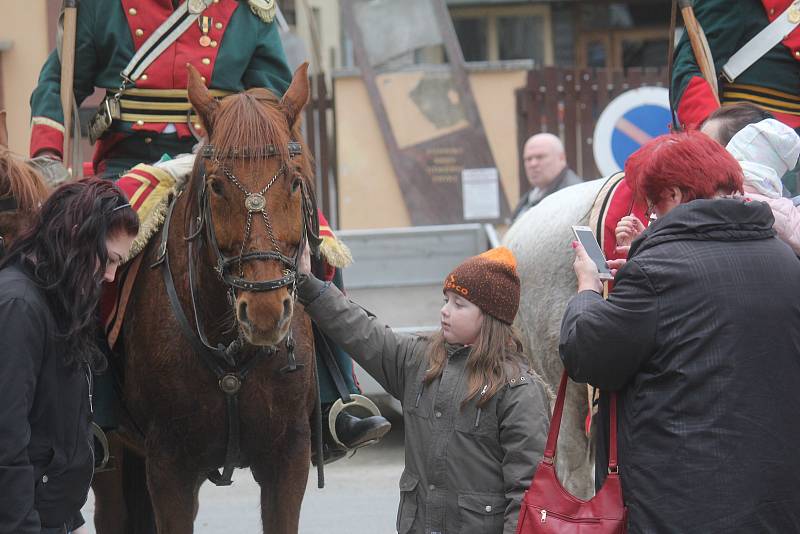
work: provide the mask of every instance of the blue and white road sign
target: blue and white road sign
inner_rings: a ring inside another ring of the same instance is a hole
[[[650,139],[669,132],[670,114],[668,89],[659,87],[644,87],[624,92],[609,103],[602,112],[595,127],[593,139],[593,149],[596,165],[602,176],[607,176],[622,170],[628,157]]]

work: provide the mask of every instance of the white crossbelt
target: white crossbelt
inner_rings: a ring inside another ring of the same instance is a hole
[[[731,57],[722,68],[722,74],[728,82],[732,82],[747,69],[790,34],[800,23],[800,0],[796,0],[770,24],[764,28]]]
[[[121,74],[125,82],[135,82],[150,65],[193,24],[206,8],[212,4],[214,0],[187,0],[176,9],[171,16],[166,19],[142,45],[125,68]]]

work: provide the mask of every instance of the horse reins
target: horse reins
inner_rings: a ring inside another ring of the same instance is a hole
[[[180,193],[170,203],[165,219],[157,259],[150,267],[161,266],[166,290],[175,317],[184,336],[214,375],[221,390],[225,394],[228,425],[226,453],[222,472],[213,469],[207,476],[210,481],[219,486],[230,485],[233,471],[240,463],[240,435],[238,405],[238,394],[247,375],[262,358],[277,352],[275,348],[260,348],[244,361],[237,361],[236,357],[243,347],[243,340],[239,336],[227,346],[219,344],[215,347],[208,341],[200,317],[198,302],[197,267],[199,252],[195,244],[200,236],[205,235],[205,241],[214,257],[216,274],[227,288],[229,304],[235,305],[236,289],[253,292],[271,291],[291,285],[290,296],[296,300],[297,267],[305,246],[319,247],[320,241],[315,198],[303,178],[299,178],[301,190],[301,238],[293,259],[281,253],[267,210],[266,194],[276,181],[286,174],[288,167],[285,161],[263,188],[255,193],[250,192],[221,161],[225,159],[244,158],[265,158],[279,156],[280,152],[273,144],[253,150],[235,149],[222,153],[209,144],[200,149],[199,157],[211,160],[221,168],[225,177],[245,195],[244,206],[247,211],[247,218],[239,254],[235,257],[226,257],[220,249],[214,228],[207,188],[205,162],[201,160],[197,169],[203,184],[197,195],[197,216],[192,219],[187,237],[189,287],[195,327],[191,327],[176,291],[167,249],[171,218]],[[256,281],[244,279],[243,265],[246,261],[278,261],[283,264],[282,277],[270,280]],[[252,220],[260,213],[270,239],[272,250],[245,252],[252,232]],[[299,370],[304,365],[297,363],[294,353],[294,343],[291,328],[286,338],[287,364],[280,372],[287,373]],[[301,144],[291,141],[287,146],[289,158],[301,154]],[[235,266],[239,266],[239,276],[234,276],[230,271]]]

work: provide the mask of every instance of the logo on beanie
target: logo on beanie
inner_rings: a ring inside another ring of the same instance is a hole
[[[445,283],[445,290],[453,290],[460,294],[464,296],[468,296],[469,290],[465,287],[458,285],[454,275],[451,274],[448,279]]]

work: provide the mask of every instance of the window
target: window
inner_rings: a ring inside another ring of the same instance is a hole
[[[622,69],[633,67],[665,67],[668,54],[668,28],[661,28],[630,30],[612,30],[585,32],[580,35],[577,42],[577,67],[582,68],[599,68]]]
[[[553,52],[550,7],[545,5],[527,5],[525,6],[475,7],[451,7],[450,11],[454,26],[466,61],[490,61],[524,59],[534,60],[538,66],[553,64]]]

